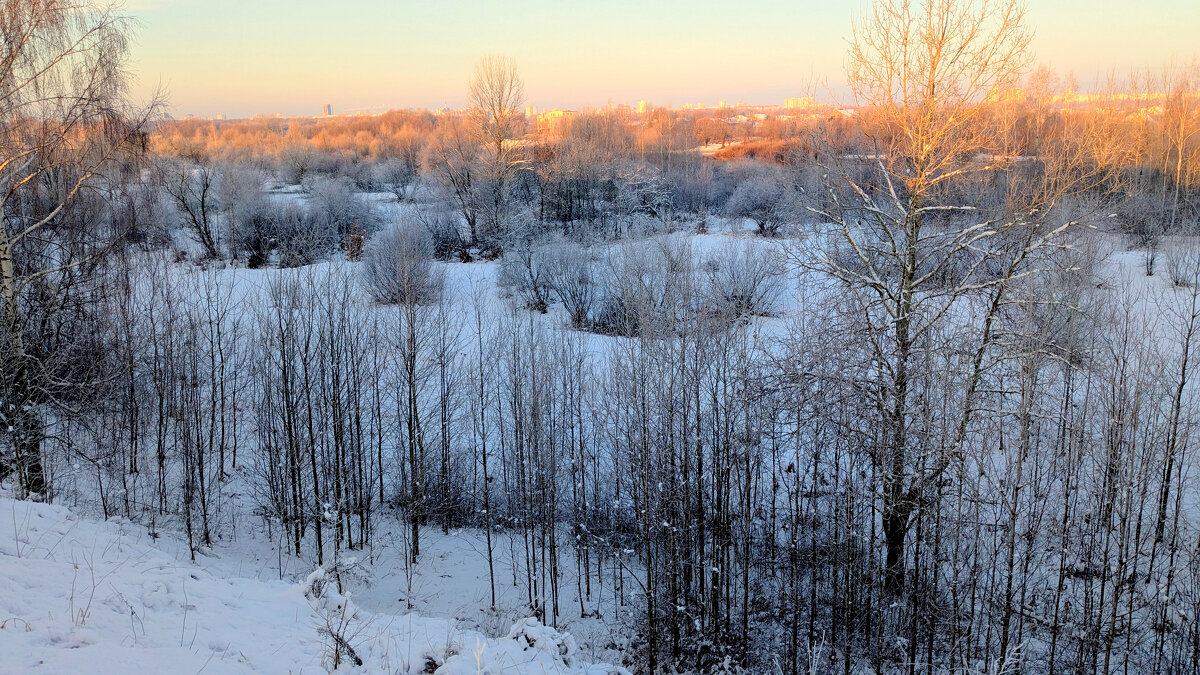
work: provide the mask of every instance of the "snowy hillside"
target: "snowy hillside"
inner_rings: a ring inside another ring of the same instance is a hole
[[[151,673],[309,673],[324,672],[339,663],[339,671],[361,671],[407,673],[623,673],[625,669],[582,662],[574,639],[528,619],[517,622],[505,638],[493,639],[459,626],[455,620],[370,613],[336,591],[336,584],[320,569],[299,584],[214,574],[212,569],[194,565],[148,542],[144,529],[123,521],[95,522],[80,517],[63,507],[0,498],[0,673],[34,672]]]

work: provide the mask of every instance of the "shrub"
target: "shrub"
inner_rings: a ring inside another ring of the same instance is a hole
[[[433,243],[429,234],[424,228],[410,224],[404,225],[381,232],[372,239],[364,256],[363,276],[366,287],[376,301],[389,304],[431,304],[439,299],[444,286],[444,278],[435,267],[433,259]]]
[[[622,247],[620,252],[612,257],[604,274],[592,329],[598,333],[628,336],[657,336],[676,331],[695,314],[697,296],[695,287],[696,277],[691,247],[686,241],[670,237],[661,237]]]
[[[590,251],[577,244],[562,242],[547,247],[544,252],[545,283],[567,312],[571,326],[577,329],[586,329],[590,327],[599,296],[599,290],[596,283],[596,258]]]
[[[455,213],[442,210],[421,210],[417,217],[430,235],[433,247],[433,256],[438,260],[448,260],[457,259],[462,262],[471,262],[470,244],[461,224],[461,218]]]
[[[740,318],[753,315],[763,316],[772,314],[784,287],[784,264],[781,252],[776,246],[763,242],[744,242],[729,245],[705,259],[707,305],[718,315],[733,318]]]
[[[312,216],[320,229],[329,233],[336,247],[345,250],[351,238],[356,233],[368,236],[379,230],[381,225],[379,217],[369,203],[359,194],[354,192],[350,184],[342,180],[322,178],[314,180],[309,192],[308,203]]]
[[[403,202],[409,197],[412,187],[416,182],[419,176],[417,168],[414,164],[398,158],[391,158],[375,164],[372,168],[372,179],[377,189],[385,189],[393,194],[398,202]]]
[[[280,207],[275,211],[273,226],[274,235],[273,242],[281,267],[295,267],[310,264],[334,251],[336,247],[336,239],[326,224],[299,205],[289,203]]]
[[[1200,281],[1200,249],[1190,239],[1186,241],[1173,242],[1167,248],[1165,254],[1167,271],[1170,283],[1177,287],[1195,287]]]
[[[545,255],[541,249],[526,243],[510,250],[502,259],[498,276],[498,284],[520,300],[526,308],[543,313],[547,311],[551,289],[548,285],[545,273]]]
[[[276,218],[271,205],[265,197],[252,204],[244,203],[235,211],[227,215],[229,222],[229,243],[230,253],[233,258],[244,257],[249,268],[258,268],[266,264],[275,246],[276,230]]]
[[[746,173],[741,181],[733,191],[725,206],[725,214],[732,218],[746,218],[755,221],[759,233],[765,236],[775,236],[792,215],[794,210],[791,190],[778,169],[767,167],[758,167]]]

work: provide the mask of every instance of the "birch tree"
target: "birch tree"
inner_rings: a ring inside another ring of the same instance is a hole
[[[0,437],[11,450],[0,455],[0,477],[16,473],[18,493],[25,495],[43,494],[47,488],[40,455],[44,431],[42,405],[53,400],[61,384],[43,356],[28,351],[24,342],[29,284],[79,268],[106,251],[115,236],[88,222],[79,234],[93,245],[73,247],[56,256],[29,256],[27,252],[56,236],[68,210],[76,203],[85,187],[96,182],[118,157],[138,146],[145,117],[137,119],[125,105],[125,64],[130,23],[112,5],[62,0],[4,0],[0,5],[0,293],[2,297],[4,330],[0,345]]]

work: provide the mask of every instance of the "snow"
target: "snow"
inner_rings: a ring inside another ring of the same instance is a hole
[[[344,576],[341,592],[330,574],[286,553],[258,523],[248,498],[237,489],[246,486],[246,476],[234,475],[225,493],[235,503],[223,511],[234,520],[219,524],[213,548],[200,551],[199,565],[189,562],[190,550],[170,524],[152,538],[144,525],[118,519],[96,523],[62,507],[18,502],[0,495],[0,672],[326,672],[339,660],[339,670],[460,673],[624,673],[625,669],[590,662],[619,659],[635,619],[633,608],[616,599],[611,579],[594,573],[597,594],[577,603],[571,592],[562,593],[564,610],[556,630],[523,616],[527,606],[509,533],[495,533],[497,609],[491,610],[483,531],[423,529],[421,563],[410,567],[405,560],[404,523],[380,519],[368,551],[354,551],[356,568]],[[251,269],[219,265],[173,268],[183,288],[200,288],[204,281],[218,283],[248,308],[260,305],[271,280],[285,274],[358,275],[357,264],[335,259],[299,270]],[[496,285],[497,263],[443,263],[453,310],[467,318],[477,294],[483,303],[484,330],[496,331],[508,305]],[[1168,286],[1164,275],[1145,277],[1138,252],[1118,252],[1100,267],[1102,277],[1148,312],[1160,308],[1149,300],[1185,295]],[[788,249],[805,246],[805,238],[765,240],[752,235],[750,221],[713,218],[707,234],[680,234],[698,261],[745,241]],[[793,269],[776,316],[751,318],[754,334],[764,341],[784,335],[821,290]],[[622,338],[578,333],[590,357],[601,361]],[[552,307],[549,314],[535,318],[543,328],[566,331],[562,308]],[[565,556],[563,579],[576,578],[571,556]],[[642,242],[596,245],[606,253]],[[336,649],[339,634],[352,651]],[[366,311],[389,311],[370,305]]]
[[[64,507],[20,501],[0,496],[0,673],[132,673],[140,672],[317,673],[333,668],[334,634],[341,635],[363,663],[359,668],[347,654],[341,654],[339,672],[459,673],[551,673],[591,675],[628,673],[622,668],[585,662],[574,638],[529,619],[520,619],[504,637],[490,638],[453,620],[406,614],[373,613],[357,605],[352,594],[339,593],[326,570],[315,570],[300,582],[222,575],[219,564],[203,568],[161,548],[138,525],[118,519],[100,523],[79,516]]]

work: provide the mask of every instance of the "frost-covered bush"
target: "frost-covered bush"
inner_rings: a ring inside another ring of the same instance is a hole
[[[507,673],[511,672],[554,673],[565,675],[630,675],[630,671],[620,666],[586,663],[574,638],[570,635],[544,625],[534,618],[525,618],[515,623],[504,637],[485,641],[477,641],[474,646],[447,658],[436,672],[448,675],[475,675],[479,673]],[[428,672],[433,672],[437,658],[427,660]]]
[[[717,165],[707,158],[697,154],[688,154],[679,156],[678,161],[673,160],[665,177],[670,186],[671,209],[677,213],[688,213],[702,216],[706,215],[711,204],[710,200],[712,184]]]
[[[240,202],[238,208],[227,214],[228,246],[231,257],[245,260],[248,267],[255,268],[260,267],[275,259],[281,267],[296,267],[310,264],[336,251],[336,239],[325,225],[301,204],[273,199],[266,195],[258,195]]]
[[[627,233],[650,232],[661,231],[665,220],[669,215],[671,204],[671,187],[657,168],[642,162],[625,161],[616,163],[614,170],[614,191],[611,210]]]
[[[229,234],[228,245],[232,259],[244,259],[248,267],[257,268],[265,265],[276,245],[277,223],[277,215],[268,200],[263,199],[253,204],[244,204],[237,210],[227,215]]]
[[[566,668],[574,668],[577,664],[578,645],[571,635],[562,633],[542,624],[536,618],[527,618],[511,626],[507,639],[516,641],[525,649],[530,649],[548,654],[556,662],[561,662]]]
[[[1143,252],[1143,263],[1146,276],[1153,276],[1162,240],[1169,230],[1170,219],[1158,200],[1146,192],[1138,192],[1125,197],[1118,205],[1115,214],[1119,227],[1131,237],[1136,248]]]
[[[347,181],[359,192],[379,192],[383,187],[377,182],[373,164],[354,157],[349,158],[343,158],[333,175]]]
[[[337,670],[345,658],[357,666],[363,666],[363,661],[353,643],[365,622],[358,609],[349,598],[338,591],[335,575],[323,568],[318,568],[307,577],[302,586],[304,594],[320,621],[317,631],[325,643],[325,660],[332,669]]]
[[[721,316],[737,318],[753,315],[773,315],[778,300],[784,289],[784,260],[779,248],[769,243],[761,242],[743,242],[739,244],[731,244],[707,257],[704,264],[706,287],[706,303],[709,309]]]
[[[545,252],[539,247],[527,243],[512,248],[502,257],[497,281],[500,286],[505,289],[525,307],[545,314],[552,294],[546,278]]]
[[[733,218],[746,218],[755,221],[759,233],[765,236],[776,236],[795,211],[794,196],[791,188],[779,168],[768,166],[757,166],[744,172],[739,183],[729,197],[724,209],[726,216]]]
[[[336,248],[335,239],[325,224],[315,217],[307,210],[296,204],[288,203],[276,206],[273,212],[273,243],[281,267],[296,267],[310,264],[332,253]]]
[[[227,240],[226,244],[230,258],[236,259],[244,257],[251,268],[263,267],[272,249],[271,241],[275,236],[272,227],[271,206],[269,197],[262,191],[266,180],[265,175],[252,169],[234,165],[223,170],[217,183],[217,196],[226,221]]]
[[[1191,239],[1186,241],[1171,242],[1166,248],[1165,255],[1166,271],[1171,284],[1178,287],[1195,287],[1200,281],[1200,248]]]
[[[350,183],[344,180],[321,178],[313,181],[308,197],[308,206],[315,223],[332,237],[336,247],[343,249],[348,247],[353,237],[368,237],[380,229],[381,221],[378,215],[367,200],[360,194],[354,192]]]
[[[372,174],[373,182],[377,189],[385,189],[393,194],[398,202],[402,202],[409,198],[411,191],[419,177],[418,167],[412,163],[399,158],[391,158],[375,164],[372,168]]]
[[[391,304],[431,304],[439,299],[444,286],[444,278],[434,263],[432,238],[424,228],[410,223],[378,233],[371,241],[364,256],[363,279],[366,287],[376,301]]]
[[[691,246],[686,240],[673,237],[661,237],[625,246],[611,256],[602,276],[602,285],[592,325],[594,331],[605,334],[630,336],[639,335],[661,335],[674,331],[694,315],[697,304],[696,274]]]
[[[560,242],[546,247],[543,253],[543,262],[545,283],[567,312],[571,327],[578,329],[586,329],[590,327],[600,293],[596,280],[597,257],[589,250],[577,244]]]
[[[137,180],[121,182],[114,187],[109,202],[110,213],[109,217],[113,232],[120,232],[125,242],[137,245],[146,250],[168,247],[170,240],[170,229],[168,225],[173,215],[171,205],[167,203],[162,192],[151,181]]]
[[[462,262],[471,262],[470,244],[459,215],[451,211],[445,210],[428,209],[420,211],[417,216],[421,223],[429,233],[432,240],[434,258],[440,260],[451,260],[456,259]]]
[[[755,315],[773,315],[786,285],[786,269],[781,248],[769,242],[751,241],[730,244],[703,257],[699,265],[688,240],[674,237],[659,237],[623,247],[610,255],[606,265],[599,264],[585,252],[563,248],[546,262],[548,284],[567,305],[568,300],[575,306],[567,308],[573,324],[603,334],[630,336],[663,336],[698,327],[704,330],[719,329],[729,321]]]
[[[228,233],[227,246],[230,257],[234,259],[244,258],[250,268],[257,268],[265,264],[274,248],[276,234],[277,209],[263,189],[267,177],[259,172],[237,166],[232,166],[222,173],[217,187]]]

